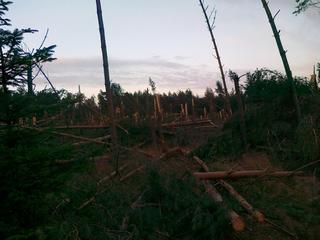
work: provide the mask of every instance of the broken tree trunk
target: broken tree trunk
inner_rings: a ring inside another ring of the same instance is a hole
[[[205,181],[204,184],[206,191],[212,198],[213,200],[223,208],[227,210],[227,213],[230,220],[232,224],[233,228],[236,232],[240,232],[244,230],[245,226],[245,224],[243,220],[235,211],[231,209],[227,209],[225,205],[222,197],[220,194],[213,185],[211,185],[209,181]]]
[[[301,119],[301,112],[299,103],[293,78],[291,70],[287,59],[286,52],[283,47],[280,36],[280,30],[278,30],[275,24],[274,20],[280,10],[273,17],[266,0],[261,0],[263,6],[265,10],[267,16],[274,35],[279,52],[283,63],[287,78],[291,86],[292,95],[294,104],[296,109],[296,113],[298,121]]]
[[[240,178],[257,177],[267,176],[270,177],[286,177],[294,175],[302,175],[303,173],[304,172],[282,171],[269,172],[265,170],[250,170],[246,171],[233,171],[235,172],[226,171],[206,172],[207,173],[199,172],[194,173],[194,175],[197,179],[202,180],[223,179],[227,178],[232,179]]]
[[[245,117],[244,108],[241,95],[240,87],[239,80],[240,82],[240,77],[235,73],[232,74],[232,75],[230,74],[233,81],[234,81],[236,96],[238,107],[240,118],[240,127],[242,139],[242,143],[244,148],[246,152],[248,151],[247,134],[246,130]],[[231,71],[229,72],[231,73]]]
[[[214,16],[213,21],[211,24],[210,21],[211,16],[214,12],[214,9],[212,12],[210,15],[209,17],[207,13],[208,6],[207,9],[204,5],[204,1],[203,0],[199,0],[199,2],[203,12],[211,38],[214,48],[219,67],[222,80],[224,89],[226,106],[227,108],[228,114],[231,115],[232,113],[231,107],[229,94],[227,88],[225,75],[222,64],[220,55],[218,49],[215,37],[214,36],[213,31],[215,19],[215,17]]]
[[[259,211],[253,208],[252,205],[249,204],[246,199],[239,194],[232,186],[223,180],[220,180],[219,182],[234,198],[241,204],[243,208],[247,210],[258,222],[263,223],[265,220],[265,216]]]
[[[96,0],[97,14],[99,27],[101,46],[103,61],[104,76],[105,84],[105,88],[107,96],[108,112],[110,118],[111,128],[111,138],[113,146],[116,147],[117,143],[117,137],[116,126],[114,118],[114,108],[112,98],[112,93],[110,80],[109,67],[107,50],[106,43],[105,31],[104,26],[102,13],[101,4],[100,0]]]
[[[241,217],[233,210],[231,209],[232,210],[227,210],[228,214],[228,218],[229,217],[232,224],[234,230],[238,232],[240,232],[244,230],[245,226],[245,224]],[[219,204],[224,208],[226,209],[226,207],[224,205],[222,196],[219,193],[214,186],[212,186],[210,182],[208,180],[204,180],[204,185],[208,194],[213,198],[215,202]],[[209,168],[204,161],[203,161],[199,158],[195,156],[193,156],[193,158],[202,168],[205,172],[209,172],[210,171]],[[184,152],[182,153],[186,154],[188,153]]]

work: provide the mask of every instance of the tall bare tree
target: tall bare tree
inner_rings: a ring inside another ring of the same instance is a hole
[[[108,113],[110,118],[111,132],[111,139],[114,146],[117,144],[117,139],[116,124],[114,118],[114,108],[112,98],[112,94],[110,80],[109,67],[107,50],[105,32],[103,20],[102,13],[101,3],[100,0],[96,0],[97,13],[99,28],[101,44],[102,55],[103,59],[104,77],[105,83],[105,87],[107,98],[108,109]]]
[[[221,59],[215,38],[213,32],[215,26],[216,10],[215,11],[214,7],[210,13],[208,12],[209,6],[210,5],[206,5],[206,8],[205,5],[204,0],[199,0],[200,5],[205,18],[206,23],[210,34],[213,45],[215,52],[215,56],[218,62],[219,67],[222,80],[224,89],[224,96],[227,109],[228,112],[231,116],[232,112],[231,107],[229,94],[227,88],[225,75],[222,64]]]
[[[292,95],[294,104],[296,109],[296,113],[298,121],[301,119],[301,112],[299,103],[294,82],[293,76],[287,59],[286,52],[283,47],[280,36],[280,30],[278,30],[274,21],[280,10],[273,16],[269,8],[269,6],[266,0],[261,0],[263,6],[265,10],[267,16],[277,44],[278,48],[284,67],[286,73],[287,79],[290,82],[291,86]]]

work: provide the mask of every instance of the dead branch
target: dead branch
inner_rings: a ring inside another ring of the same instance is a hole
[[[111,126],[101,125],[71,125],[69,126],[56,126],[52,128],[57,129],[63,129],[61,130],[66,129],[106,129],[110,127]]]
[[[123,219],[122,224],[120,229],[123,231],[126,231],[128,227],[129,219],[130,217],[129,216],[130,210]],[[142,198],[146,191],[146,190],[142,192],[135,201],[131,204],[130,209],[133,210],[137,208]]]
[[[292,233],[288,231],[288,230],[283,227],[278,225],[266,218],[265,221],[265,222],[269,224],[275,228],[288,235],[292,238],[298,240],[299,238]]]
[[[316,160],[316,161],[311,162],[300,167],[294,170],[293,173],[296,173],[310,166],[317,165],[315,164],[320,163],[320,160]]]
[[[143,170],[145,167],[146,166],[141,166],[133,170],[126,175],[121,178],[120,181],[121,182],[122,182],[129,178],[138,172]]]
[[[95,201],[96,197],[94,196],[92,197],[86,201],[82,204],[81,205],[78,209],[79,210],[83,209],[84,208],[88,205],[94,201]]]
[[[181,122],[177,122],[162,124],[162,127],[172,128],[177,127],[189,126],[196,125],[208,124],[212,125],[210,120],[197,120],[191,121],[193,120],[190,120]]]
[[[112,173],[105,177],[101,179],[97,182],[97,185],[99,185],[106,181],[108,181],[108,180],[113,178],[115,176],[121,171],[128,167],[128,164],[126,164],[122,166],[117,170],[119,171],[113,171]]]
[[[128,135],[129,135],[129,131],[121,126],[122,125],[117,124],[117,128],[119,128],[120,129]]]
[[[205,187],[206,191],[212,198],[212,199],[222,207],[227,210],[228,216],[232,224],[233,228],[236,232],[240,232],[244,230],[245,226],[245,222],[243,220],[235,211],[231,209],[227,209],[223,201],[223,199],[219,192],[216,189],[210,182],[206,180],[203,183]],[[204,171],[208,172],[209,168],[204,161],[203,161],[199,158],[193,155],[193,159],[202,167]]]
[[[75,139],[91,142],[99,144],[108,144],[105,142],[89,138],[79,136],[71,134],[63,133],[55,131],[49,131],[50,133],[61,136],[70,138]],[[24,128],[34,130],[40,132],[46,131],[43,129],[31,127],[22,127]]]
[[[222,179],[226,178],[233,179],[241,178],[254,177],[266,176],[273,177],[286,177],[294,175],[302,175],[303,173],[304,172],[281,171],[269,172],[269,173],[265,170],[249,170],[245,171],[238,171],[232,172],[226,171],[206,172],[207,173],[199,172],[195,172],[194,175],[197,179],[207,180],[218,179]]]

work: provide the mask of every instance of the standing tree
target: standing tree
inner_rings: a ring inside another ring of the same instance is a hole
[[[225,76],[221,59],[218,49],[215,37],[214,36],[213,31],[215,27],[216,11],[214,8],[208,15],[209,4],[205,8],[204,0],[199,0],[200,5],[202,9],[206,22],[211,38],[215,52],[215,56],[218,62],[219,67],[222,80],[224,89],[224,96],[228,114],[231,115],[232,113],[231,107],[229,94],[227,88]]]
[[[5,17],[5,13],[9,10],[8,6],[13,2],[9,1],[0,0],[0,82],[1,88],[0,90],[3,95],[3,100],[1,103],[5,110],[5,120],[9,126],[12,120],[10,116],[13,110],[9,108],[10,102],[10,89],[14,89],[16,87],[22,87],[27,83],[28,75],[30,78],[30,68],[40,63],[54,60],[53,56],[55,45],[47,47],[41,47],[37,50],[33,50],[31,54],[24,51],[23,46],[23,41],[25,34],[38,32],[36,30],[30,29],[17,29],[11,30],[7,27],[11,26],[11,20],[6,18]],[[32,83],[30,84],[32,89]]]
[[[114,108],[112,98],[112,93],[110,83],[109,66],[108,61],[108,57],[106,43],[105,31],[104,26],[102,14],[101,4],[100,0],[96,0],[97,13],[99,28],[101,44],[102,55],[103,59],[104,77],[105,83],[105,88],[107,96],[108,109],[108,113],[110,118],[111,130],[111,135],[113,146],[117,146],[117,139],[116,124],[114,118]]]
[[[298,121],[301,119],[301,112],[299,103],[294,82],[294,81],[290,67],[286,56],[286,52],[283,47],[280,37],[280,30],[278,30],[275,24],[275,17],[279,14],[280,10],[273,16],[266,1],[267,0],[261,0],[262,4],[264,8],[270,24],[276,41],[281,58],[283,63],[287,78],[291,86],[292,95]]]

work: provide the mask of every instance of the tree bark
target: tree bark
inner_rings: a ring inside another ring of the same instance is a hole
[[[263,223],[265,220],[265,216],[259,211],[253,208],[251,204],[247,202],[247,200],[238,193],[231,185],[226,182],[222,180],[219,181],[219,182],[230,194],[231,195],[241,204],[243,208],[247,210],[258,222]]]
[[[30,64],[27,69],[27,81],[28,93],[29,95],[33,95],[33,82],[32,69],[32,65]]]
[[[239,232],[243,231],[245,227],[245,223],[241,217],[233,210],[231,209],[227,209],[227,208],[224,203],[223,199],[221,195],[211,183],[207,180],[206,179],[203,183],[205,187],[206,191],[216,203],[226,210],[228,217],[230,220],[234,230],[237,232]],[[193,158],[202,168],[205,172],[209,172],[209,167],[199,158],[195,156],[193,156]]]
[[[283,47],[280,36],[280,32],[277,28],[275,24],[274,19],[276,17],[273,17],[266,0],[261,0],[262,4],[264,8],[270,24],[272,30],[274,35],[279,52],[283,63],[287,78],[291,86],[292,95],[294,104],[295,106],[297,118],[298,122],[301,118],[301,112],[299,103],[293,78],[291,70],[286,56],[286,52]]]
[[[103,60],[104,76],[105,84],[105,88],[107,96],[108,112],[110,119],[111,131],[111,135],[113,147],[117,145],[117,137],[116,126],[114,118],[114,108],[112,98],[112,94],[110,80],[109,68],[106,41],[105,32],[102,14],[101,4],[100,0],[96,0],[97,12],[98,21],[99,27],[102,54]]]
[[[244,108],[241,96],[239,81],[240,81],[239,77],[237,75],[233,78],[234,82],[236,95],[238,105],[240,120],[240,126],[242,138],[243,147],[247,153],[248,148],[247,139],[246,128],[245,119]]]
[[[223,84],[225,96],[224,96],[228,114],[231,115],[232,113],[232,112],[230,101],[230,97],[227,88],[225,76],[221,59],[218,49],[215,37],[214,36],[212,27],[210,24],[210,20],[206,11],[206,9],[204,6],[203,0],[199,0],[199,2],[203,12],[211,38],[214,48],[216,56],[218,63],[221,76]]]

